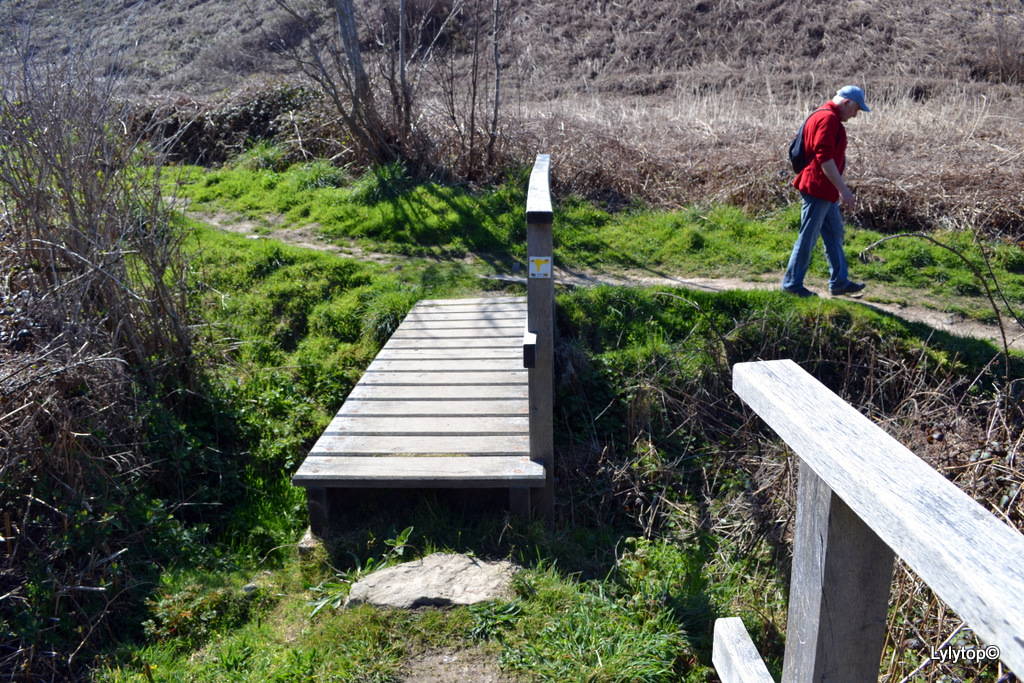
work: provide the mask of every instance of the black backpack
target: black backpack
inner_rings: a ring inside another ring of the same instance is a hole
[[[816,110],[809,115],[801,125],[796,135],[789,144],[789,158],[794,172],[799,173],[806,167],[808,162],[805,157],[806,153],[804,145],[804,129],[807,122],[814,114],[827,108],[827,106]]]

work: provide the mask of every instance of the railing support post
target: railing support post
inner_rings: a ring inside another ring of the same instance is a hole
[[[822,681],[877,682],[886,633],[887,606],[892,579],[894,556],[892,550],[817,476],[812,468],[801,462],[799,469],[797,512],[783,677],[783,683],[816,683]]]
[[[552,213],[549,185],[550,155],[538,154],[531,174],[526,211],[527,230],[528,288],[527,294],[528,308],[527,330],[535,336],[535,352],[534,367],[528,368],[530,458],[544,464],[547,479],[543,489],[535,489],[536,495],[533,506],[545,518],[552,519],[554,512],[554,450],[553,446],[554,358],[554,301]]]

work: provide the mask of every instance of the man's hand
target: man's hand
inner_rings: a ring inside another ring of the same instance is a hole
[[[840,188],[840,204],[842,208],[851,211],[854,209],[855,202],[855,198],[851,191],[844,184],[844,187]]]
[[[841,173],[840,173],[834,160],[831,159],[821,164],[822,170],[826,176],[838,190],[840,195],[840,205],[847,210],[854,209],[855,199],[845,182]]]

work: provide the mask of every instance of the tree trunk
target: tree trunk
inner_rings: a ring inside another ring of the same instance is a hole
[[[352,0],[334,0],[339,34],[352,76],[353,86],[353,98],[360,104],[372,101],[372,93],[369,79],[362,61],[355,18],[355,11]]]
[[[501,72],[498,41],[500,10],[500,0],[494,0],[493,7],[493,23],[492,42],[495,73],[493,111],[487,148],[487,169],[493,168],[494,162],[494,148],[497,136],[497,130],[499,113],[500,93]]]

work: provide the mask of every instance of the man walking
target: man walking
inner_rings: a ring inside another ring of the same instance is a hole
[[[804,286],[804,278],[809,266],[813,249],[820,235],[822,239],[830,273],[829,290],[832,295],[854,294],[864,289],[865,284],[850,281],[844,250],[844,228],[839,205],[848,210],[854,209],[855,199],[843,178],[847,137],[843,123],[855,117],[859,111],[869,112],[861,87],[847,85],[807,119],[803,129],[803,139],[807,164],[798,174],[792,184],[802,195],[801,223],[782,283],[782,290],[802,297],[817,296]]]

